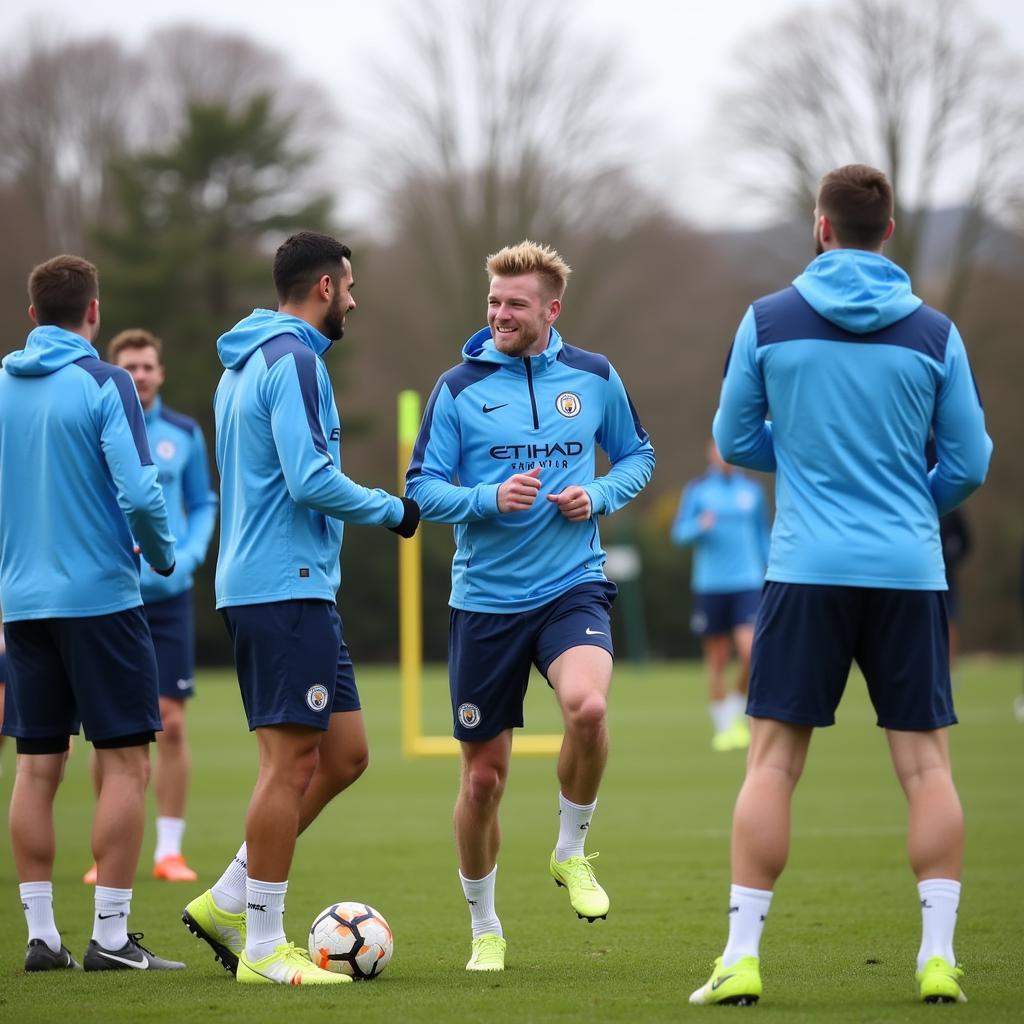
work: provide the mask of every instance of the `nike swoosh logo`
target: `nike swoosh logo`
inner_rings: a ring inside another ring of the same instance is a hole
[[[588,626],[585,631],[585,634],[589,636],[600,635],[607,635],[606,632],[593,630]]]
[[[126,916],[118,911],[117,913],[107,914],[99,914],[98,916],[99,920],[104,920]]]
[[[146,969],[150,966],[148,958],[143,953],[141,961],[130,960],[102,950],[98,950],[99,954],[108,959],[125,965],[135,969]]]
[[[510,403],[505,403],[498,405],[492,406],[488,406],[486,403],[482,405],[482,411],[486,414],[490,413],[499,409],[506,407]]]
[[[710,990],[715,991],[723,984],[736,975],[734,974],[729,974],[720,977],[713,982]]]

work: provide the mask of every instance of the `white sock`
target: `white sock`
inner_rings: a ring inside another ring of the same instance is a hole
[[[127,942],[127,922],[133,890],[101,886],[97,885],[94,894],[95,916],[92,938],[104,949],[114,951],[121,949]]]
[[[723,956],[723,966],[731,966],[745,956],[759,957],[759,945],[765,921],[771,902],[773,893],[769,890],[760,890],[734,885],[730,886],[729,911],[729,933],[728,940]]]
[[[559,835],[555,851],[555,859],[562,862],[571,856],[583,856],[585,843],[589,828],[596,806],[596,800],[588,805],[578,805],[570,802],[559,792]]]
[[[288,882],[268,882],[248,878],[246,888],[246,956],[251,961],[257,961],[273,953],[275,948],[286,941],[283,920]]]
[[[19,884],[19,891],[28,929],[28,940],[42,939],[53,952],[59,952],[61,948],[61,938],[56,926],[53,910],[52,881],[39,881]]]
[[[157,841],[154,856],[154,863],[157,863],[167,856],[181,856],[182,839],[185,828],[185,820],[181,818],[163,817],[158,816],[156,820],[157,834]]]
[[[495,888],[497,864],[491,872],[483,878],[476,880],[467,879],[459,870],[459,877],[471,915],[472,935],[474,939],[486,934],[503,935],[502,927],[495,911]]]
[[[734,721],[729,699],[727,698],[719,701],[712,701],[710,705],[710,712],[715,732],[720,733],[728,731]]]
[[[953,940],[961,889],[960,881],[944,879],[929,879],[918,883],[922,920],[922,938],[917,960],[917,970],[921,970],[926,962],[933,957],[941,956],[953,967],[956,963],[953,948]]]
[[[246,908],[247,858],[247,848],[244,841],[238,852],[221,877],[211,889],[215,904],[222,910],[229,913],[242,913]]]
[[[726,698],[729,708],[729,719],[730,725],[734,723],[745,716],[747,699],[746,695],[734,691]]]

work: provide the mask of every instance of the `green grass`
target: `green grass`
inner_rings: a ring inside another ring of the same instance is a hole
[[[228,1020],[360,1021],[674,1021],[732,1012],[688,1007],[686,997],[705,977],[725,937],[730,814],[743,769],[742,755],[713,754],[699,666],[679,664],[619,669],[612,694],[612,757],[587,851],[600,850],[599,875],[612,897],[612,914],[593,926],[578,920],[546,872],[556,832],[557,791],[552,758],[516,758],[502,813],[504,834],[496,902],[510,946],[504,975],[470,976],[463,969],[469,946],[468,916],[457,879],[449,825],[458,767],[454,758],[405,762],[399,752],[397,672],[376,668],[359,672],[371,744],[371,770],[339,799],[300,841],[291,879],[287,917],[291,936],[301,941],[315,913],[332,901],[358,898],[385,913],[396,935],[396,957],[381,980],[340,990],[241,989],[179,922],[180,909],[200,888],[152,882],[144,870],[136,886],[131,923],[160,954],[188,961],[186,975],[23,975],[24,926],[8,847],[0,853],[0,1020],[13,1022],[129,1020],[213,1024]],[[904,858],[904,804],[859,679],[852,682],[836,728],[818,733],[795,805],[793,853],[768,922],[762,958],[766,995],[753,1014],[782,1022],[919,1020],[936,1013],[982,1022],[1021,1019],[1024,903],[1020,881],[1024,838],[1024,725],[1015,723],[1010,709],[1021,682],[1021,662],[970,660],[958,671],[957,703],[962,724],[952,732],[956,771],[968,819],[968,850],[957,954],[967,968],[968,1006],[938,1010],[915,1003],[912,974],[919,933],[917,894]],[[238,844],[256,760],[233,681],[227,674],[204,673],[190,715],[195,772],[185,849],[206,886],[212,883]],[[81,955],[91,928],[91,892],[78,880],[89,863],[88,836],[91,814],[85,746],[78,745],[58,802],[57,916],[69,948]],[[526,718],[532,732],[557,731],[558,715],[546,686],[533,681]],[[428,677],[427,731],[447,732],[448,716],[442,669]],[[0,798],[9,798],[14,757],[6,744]],[[152,850],[151,834],[142,854],[147,869]]]

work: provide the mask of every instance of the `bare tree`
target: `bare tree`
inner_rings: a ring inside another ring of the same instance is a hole
[[[723,102],[720,119],[744,160],[738,174],[747,189],[776,197],[787,212],[809,217],[819,177],[830,168],[848,162],[868,162],[886,169],[895,187],[899,227],[888,253],[912,274],[921,267],[931,214],[942,204],[962,209],[950,266],[945,276],[945,308],[952,310],[963,297],[986,215],[991,216],[1024,195],[1024,74],[1019,63],[1006,52],[993,29],[981,22],[966,0],[851,0],[823,12],[818,7],[793,13],[743,49],[743,82]]]
[[[637,137],[637,118],[630,114],[629,91],[611,42],[592,42],[558,7],[519,0],[469,0],[456,4],[423,3],[406,29],[407,48],[396,55],[394,66],[378,68],[379,99],[372,105],[372,121],[357,126],[359,143],[379,187],[386,226],[413,259],[418,279],[428,283],[433,304],[448,310],[446,330],[462,330],[482,308],[480,270],[484,256],[498,246],[530,236],[557,243],[586,222],[600,222],[608,235],[621,231],[649,208],[628,180],[628,155]]]

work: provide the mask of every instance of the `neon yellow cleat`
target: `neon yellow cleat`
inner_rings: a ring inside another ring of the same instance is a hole
[[[473,940],[471,957],[466,966],[466,971],[482,971],[487,972],[504,971],[507,944],[505,938],[493,933],[487,933]]]
[[[236,976],[236,982],[247,984],[326,985],[353,982],[350,976],[325,970],[313,964],[306,953],[298,949],[294,943],[282,943],[276,947],[273,953],[255,962],[249,960],[243,950],[239,955]]]
[[[568,888],[571,907],[580,918],[585,918],[591,923],[598,918],[606,919],[610,906],[609,897],[597,881],[590,863],[600,855],[596,853],[586,856],[571,856],[564,861],[557,861],[552,851],[549,868],[557,886]]]
[[[732,728],[714,734],[711,745],[714,752],[726,752],[734,749],[734,740]]]
[[[713,1005],[718,1004],[744,1006],[756,1004],[762,993],[762,986],[759,969],[759,959],[755,957],[742,957],[734,964],[728,967],[723,967],[723,958],[719,957],[715,960],[713,974],[705,984],[690,995],[688,1003],[696,1005]]]
[[[944,957],[936,956],[928,960],[922,970],[916,974],[922,1001],[926,1003],[967,1003],[967,998],[961,987],[960,982],[964,972],[960,967],[952,966]]]
[[[230,913],[219,908],[214,901],[211,890],[207,890],[187,905],[182,914],[182,921],[193,935],[209,944],[217,960],[231,973],[236,973],[239,956],[245,948],[246,934],[246,917],[244,912]]]
[[[750,744],[750,731],[748,721],[746,715],[741,715],[736,719],[731,728],[730,732],[733,738],[733,749],[744,750],[748,748]]]

